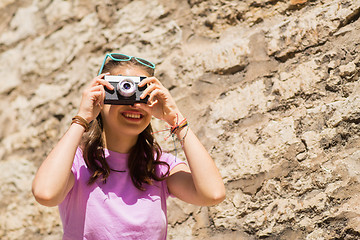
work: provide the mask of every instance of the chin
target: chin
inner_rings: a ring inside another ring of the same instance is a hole
[[[149,123],[145,123],[143,124],[128,124],[119,126],[119,132],[123,132],[121,133],[131,136],[139,135],[141,133],[148,127]]]

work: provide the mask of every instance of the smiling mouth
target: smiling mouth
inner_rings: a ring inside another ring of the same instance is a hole
[[[127,118],[134,119],[140,119],[144,116],[140,113],[130,113],[124,112],[126,113],[122,113],[123,116]]]

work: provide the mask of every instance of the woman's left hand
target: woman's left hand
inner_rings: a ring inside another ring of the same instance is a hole
[[[175,102],[170,93],[161,83],[157,78],[153,77],[148,77],[140,82],[138,85],[140,87],[147,86],[140,97],[142,99],[149,95],[148,104],[136,104],[136,106],[141,108],[151,114],[155,117],[162,120],[166,121],[169,125],[174,126],[177,122],[182,120],[183,118]]]
[[[189,127],[186,131],[176,131],[177,138],[182,140],[182,146],[189,165],[179,164],[172,169],[169,176],[166,181],[170,193],[186,202],[202,206],[210,206],[218,203],[224,200],[226,191],[220,174],[213,160],[207,151]],[[149,97],[147,104],[139,103],[135,105],[152,115],[167,122],[171,126],[175,126],[184,119],[169,91],[161,84],[159,80],[154,77],[143,79],[138,86],[147,86],[140,98]]]

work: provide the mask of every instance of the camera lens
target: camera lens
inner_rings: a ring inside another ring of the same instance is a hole
[[[131,88],[131,85],[128,83],[124,83],[123,88],[127,90]]]
[[[133,95],[136,91],[136,86],[135,82],[131,79],[122,79],[117,85],[117,90],[121,95],[125,97],[129,97]]]

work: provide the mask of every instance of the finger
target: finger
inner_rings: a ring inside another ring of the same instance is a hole
[[[102,107],[104,103],[104,97],[103,92],[101,92],[98,97],[95,103],[93,104],[96,106],[100,108],[102,108]]]
[[[106,72],[108,73],[104,73],[97,76],[96,78],[103,79],[105,75],[110,75],[110,72]]]
[[[135,103],[134,106],[135,107],[142,110],[146,111],[148,114],[152,114],[152,109],[148,104],[144,103]]]
[[[94,87],[90,89],[89,89],[83,93],[83,99],[87,99],[93,102],[96,102],[99,97],[99,95],[100,97],[104,88],[102,87],[104,86],[96,86]]]
[[[102,87],[98,90],[91,92],[91,96],[93,101],[94,101],[94,105],[97,106],[102,107],[104,103],[105,95],[105,91],[103,87],[101,86]]]
[[[114,88],[110,83],[109,81],[102,79],[97,79],[96,83],[98,84],[96,85],[100,85],[104,86],[110,90],[113,90]]]
[[[153,77],[149,77],[144,79],[137,85],[140,87],[142,87],[146,85],[147,84],[151,84],[151,83],[155,84],[159,83],[157,84],[161,84],[159,80],[157,78]]]
[[[88,89],[87,89],[84,91],[83,92],[82,98],[85,99],[92,99],[93,95],[93,93],[99,92],[103,91],[101,90],[105,88],[101,85],[98,86],[94,86]]]
[[[150,93],[149,97],[148,102],[152,103],[155,99],[156,101],[155,97],[160,93],[161,93],[160,89],[156,89]]]
[[[101,94],[98,102],[98,104],[101,108],[104,103],[105,95],[105,90],[103,87],[101,90]]]
[[[101,84],[100,82],[105,81],[104,78],[105,75],[110,75],[110,73],[103,73],[105,74],[101,74],[95,77],[91,83],[90,86],[95,86]],[[103,83],[102,85],[104,85]]]
[[[96,83],[98,81],[96,80],[104,79],[104,76],[109,74],[107,73],[103,73],[105,74],[101,74],[97,76],[93,79],[93,83]]]
[[[143,99],[158,87],[158,86],[154,84],[149,86],[143,91],[143,92],[140,97],[142,99]]]
[[[96,91],[98,92],[92,92],[89,96],[92,102],[93,102],[92,104],[96,106],[98,103],[100,99],[101,101],[101,93],[102,95],[101,91]]]
[[[101,85],[96,85],[98,86],[94,86],[89,89],[89,92],[101,91],[105,88]]]
[[[110,83],[110,82],[104,79],[105,74],[106,75],[109,75],[109,73],[104,74],[100,75],[94,79],[96,81],[93,83],[93,87],[95,85],[101,85],[106,86],[109,90],[113,90],[114,88]]]
[[[158,103],[158,100],[157,100],[150,102],[149,107],[152,107]]]

